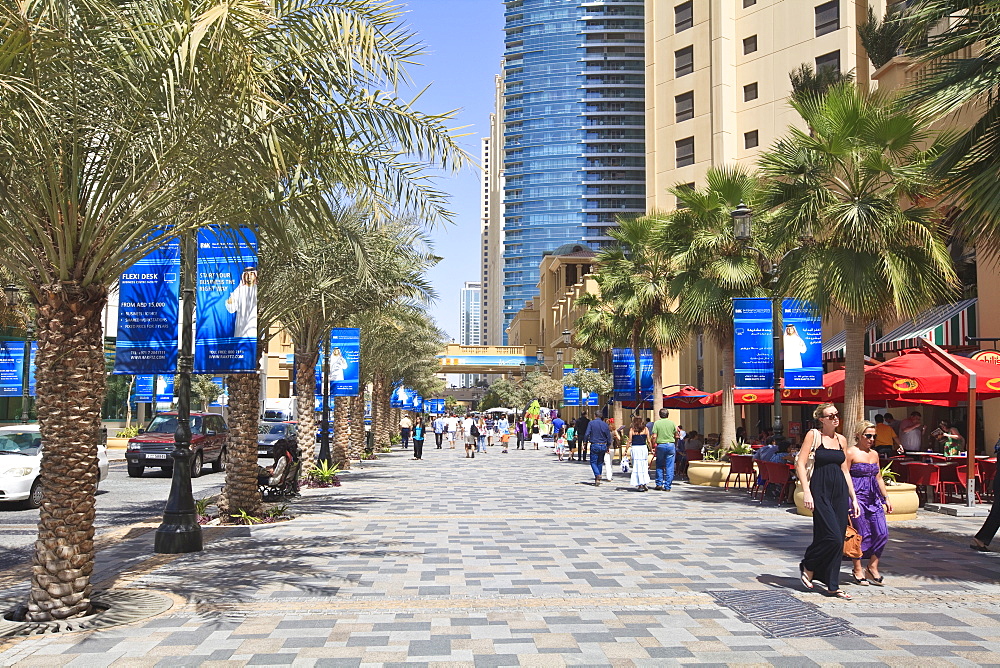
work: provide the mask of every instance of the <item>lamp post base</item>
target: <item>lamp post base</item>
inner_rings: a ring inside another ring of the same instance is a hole
[[[155,531],[154,542],[154,552],[160,554],[177,554],[203,551],[203,538],[201,528],[193,516],[180,515],[176,517],[166,517],[164,523]]]

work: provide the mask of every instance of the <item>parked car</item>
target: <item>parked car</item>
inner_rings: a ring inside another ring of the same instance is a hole
[[[25,501],[30,508],[38,508],[42,501],[42,491],[38,481],[43,445],[38,424],[27,425],[11,425],[0,427],[0,501]],[[103,443],[98,443],[98,460],[99,482],[106,479],[109,469],[109,464],[106,447]]]
[[[174,435],[177,428],[177,412],[172,412],[156,414],[146,429],[141,429],[138,436],[129,439],[126,450],[127,472],[130,477],[142,477],[145,467],[158,467],[164,470],[171,470],[173,466]],[[225,470],[229,429],[222,416],[210,413],[190,413],[192,437],[191,448],[193,452],[191,463],[191,477],[200,477],[204,463],[211,463],[213,472]]]
[[[288,445],[293,453],[297,447],[297,422],[290,421],[280,422],[266,422],[260,422],[258,438],[258,458],[272,458],[272,448],[276,445]]]

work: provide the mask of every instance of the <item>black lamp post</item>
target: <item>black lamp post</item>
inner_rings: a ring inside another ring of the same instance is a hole
[[[177,411],[177,428],[175,432],[175,448],[171,456],[174,461],[170,491],[164,511],[163,521],[154,534],[154,553],[173,554],[201,551],[203,546],[201,526],[197,522],[191,483],[191,463],[193,454],[190,448],[192,435],[190,422],[191,388],[191,377],[193,370],[193,352],[192,329],[195,304],[195,276],[197,257],[197,249],[194,234],[189,232],[181,239],[182,253],[182,294],[181,345],[178,362]]]
[[[29,407],[30,401],[29,390],[30,356],[31,341],[34,335],[34,323],[29,313],[26,317],[22,372],[22,403],[21,424],[27,424],[29,420]],[[16,306],[21,303],[20,292],[16,284],[7,284],[4,288],[7,305]]]
[[[773,428],[775,439],[783,436],[783,427],[781,409],[781,383],[783,371],[783,300],[778,290],[778,279],[781,263],[792,251],[799,250],[800,246],[785,253],[781,259],[772,262],[758,249],[748,245],[749,249],[757,253],[761,261],[764,272],[770,276],[769,285],[771,292],[773,363]],[[735,210],[731,212],[734,228],[734,239],[745,244],[752,240],[752,211],[742,200]],[[804,244],[812,241],[812,227],[808,225],[800,239]]]

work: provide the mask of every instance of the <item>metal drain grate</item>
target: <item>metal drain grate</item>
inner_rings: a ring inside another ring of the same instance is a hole
[[[810,603],[805,603],[785,592],[768,590],[755,591],[731,590],[729,591],[708,591],[720,605],[730,608],[745,620],[761,629],[767,636],[776,638],[850,636],[869,637],[846,622],[826,614]]]

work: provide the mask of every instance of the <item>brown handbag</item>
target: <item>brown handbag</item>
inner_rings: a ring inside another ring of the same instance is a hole
[[[854,559],[858,559],[862,558],[862,550],[861,545],[862,541],[862,537],[853,526],[853,524],[849,518],[845,533],[844,545],[843,552],[844,556]]]

